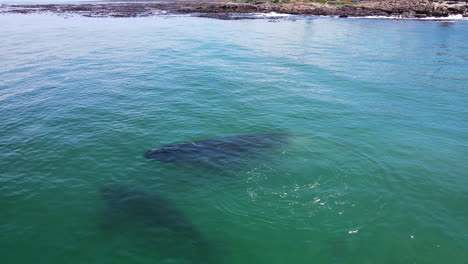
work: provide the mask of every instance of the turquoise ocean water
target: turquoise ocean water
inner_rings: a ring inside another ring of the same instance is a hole
[[[161,17],[118,19],[65,18],[51,15],[2,15],[0,23],[0,263],[299,263],[468,263],[468,21],[460,21],[450,24],[428,21],[315,18],[292,20],[244,20],[226,21],[189,17]],[[215,169],[202,166],[182,166],[143,159],[142,154],[149,149],[168,144],[236,135],[261,133],[287,133],[293,135],[288,143],[267,150],[247,159],[245,163]],[[99,192],[99,187],[113,182],[143,192],[150,197],[161,197],[202,235],[194,239],[163,226],[146,225],[129,213],[123,220],[113,218]]]

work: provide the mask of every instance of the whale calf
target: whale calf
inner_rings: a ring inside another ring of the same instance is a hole
[[[223,164],[237,161],[245,156],[286,142],[290,136],[287,134],[272,133],[268,134],[250,134],[203,140],[171,145],[162,146],[148,151],[143,154],[145,158],[168,163],[196,163],[198,162],[216,164]]]
[[[124,220],[136,222],[140,225],[145,225],[149,227],[153,227],[167,229],[175,233],[184,235],[186,237],[195,241],[202,241],[202,235],[198,230],[186,216],[168,201],[159,196],[153,195],[126,185],[111,183],[113,184],[104,184],[99,187],[101,198],[106,201],[109,212],[112,217],[112,221]]]
[[[153,234],[157,237],[165,237],[160,233],[153,233],[154,229],[159,230],[168,230],[175,239],[180,239],[181,244],[189,242],[193,247],[195,255],[192,255],[192,263],[214,263],[218,264],[222,262],[218,247],[205,237],[191,221],[178,209],[169,201],[159,196],[148,193],[130,186],[114,183],[101,185],[99,189],[101,197],[107,204],[107,216],[110,224],[119,227],[114,231],[121,233],[127,231],[125,224],[136,227],[132,230],[140,237],[141,226],[146,234]],[[181,252],[176,257],[180,257],[185,254],[191,254],[186,252]]]

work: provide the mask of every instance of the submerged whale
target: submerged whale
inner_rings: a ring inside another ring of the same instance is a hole
[[[186,216],[168,201],[162,198],[128,186],[120,184],[104,184],[99,188],[102,199],[107,202],[108,209],[113,221],[125,219],[134,222],[151,227],[167,229],[175,233],[184,235],[186,237],[195,241],[202,241],[202,235],[198,230]]]
[[[109,221],[111,225],[117,225],[117,227],[121,227],[122,222],[132,226],[143,227],[146,234],[153,234],[154,229],[159,230],[167,230],[176,238],[182,239],[181,243],[189,242],[194,246],[195,254],[192,260],[193,263],[216,263],[218,264],[222,262],[216,245],[212,244],[185,215],[170,202],[163,198],[126,185],[113,183],[101,185],[99,188],[102,199],[107,203]],[[120,228],[116,231],[121,232],[125,231],[125,225],[123,229]],[[134,231],[139,232],[137,227]]]
[[[254,134],[242,135],[220,138],[204,140],[178,144],[164,146],[152,149],[143,154],[145,158],[168,163],[195,163],[199,162],[215,164],[234,162],[244,157],[249,154],[257,152],[261,150],[270,148],[276,145],[286,142],[290,136],[288,134],[273,133],[269,134]]]

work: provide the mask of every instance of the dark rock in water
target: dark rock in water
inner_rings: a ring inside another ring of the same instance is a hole
[[[143,156],[148,159],[156,160],[169,163],[184,163],[188,164],[195,163],[203,163],[220,165],[238,161],[242,158],[249,154],[257,152],[261,150],[267,149],[279,144],[284,143],[288,140],[289,135],[285,134],[253,134],[251,135],[243,135],[221,138],[197,141],[191,142],[164,146],[147,151]]]

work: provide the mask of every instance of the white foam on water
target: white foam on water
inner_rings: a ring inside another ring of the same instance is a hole
[[[270,13],[263,14],[264,16],[269,17],[285,17],[290,16],[290,14],[278,13],[274,12],[270,12]]]
[[[400,20],[418,20],[437,21],[449,21],[447,22],[454,20],[468,20],[468,17],[463,17],[463,15],[459,14],[457,15],[450,15],[446,17],[435,17],[415,18],[410,18],[395,16],[374,16],[354,17],[348,17],[351,18],[357,18],[376,19],[381,19]]]
[[[459,14],[457,15],[450,15],[446,17],[433,17],[421,18],[421,20],[436,20],[440,21],[455,20],[468,20],[468,17],[463,17],[463,15]]]
[[[254,13],[251,15],[258,17],[272,18],[283,17],[287,17],[292,15],[288,14],[272,12],[269,12],[271,13]]]

